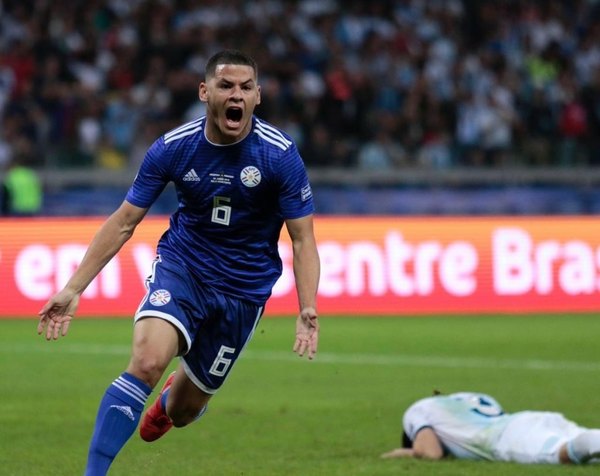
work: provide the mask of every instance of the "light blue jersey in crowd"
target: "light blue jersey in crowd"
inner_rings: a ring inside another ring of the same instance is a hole
[[[205,117],[183,125],[163,135],[150,147],[125,200],[143,209],[151,206],[170,181],[175,184],[179,204],[178,209],[171,217],[169,228],[160,239],[157,250],[162,258],[180,263],[205,284],[225,294],[262,305],[269,297],[273,286],[281,274],[282,266],[278,251],[278,241],[284,220],[303,217],[314,213],[312,193],[304,165],[295,145],[289,136],[277,128],[253,116],[251,132],[242,141],[229,145],[212,144],[205,136]]]

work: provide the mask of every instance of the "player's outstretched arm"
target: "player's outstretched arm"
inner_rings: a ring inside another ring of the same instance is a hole
[[[444,453],[442,445],[434,430],[428,427],[424,427],[418,432],[412,444],[412,448],[397,448],[382,454],[381,458],[417,458],[433,460],[438,460],[444,458]]]
[[[125,201],[120,207],[105,221],[94,237],[81,263],[64,288],[49,300],[39,312],[38,334],[45,334],[47,340],[54,339],[67,334],[70,323],[74,316],[79,302],[80,295],[108,262],[114,257],[124,244],[133,234],[136,227],[146,214],[147,209],[137,207]]]
[[[286,226],[292,240],[293,252],[293,266],[300,311],[296,324],[296,335],[293,349],[300,357],[307,353],[308,359],[313,359],[317,351],[318,343],[319,327],[316,302],[316,298],[320,274],[320,263],[313,226],[313,216],[309,215],[301,218],[286,220]]]
[[[414,452],[412,448],[397,448],[390,451],[386,452],[381,455],[381,458],[387,459],[398,458],[410,458],[414,457]]]

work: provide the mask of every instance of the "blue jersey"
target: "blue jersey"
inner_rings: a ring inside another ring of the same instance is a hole
[[[163,135],[149,149],[126,198],[134,206],[149,208],[170,181],[175,184],[179,204],[178,209],[170,218],[170,226],[160,239],[157,250],[163,259],[173,260],[185,266],[193,276],[219,291],[238,298],[261,304],[267,300],[275,283],[281,274],[282,266],[278,251],[278,241],[284,220],[303,217],[314,213],[312,194],[304,165],[295,145],[287,134],[254,116],[252,120],[252,130],[242,141],[229,145],[217,145],[208,141],[204,133],[205,117],[183,125]]]

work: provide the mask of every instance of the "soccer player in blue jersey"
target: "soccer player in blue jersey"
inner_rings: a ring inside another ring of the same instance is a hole
[[[544,411],[521,411],[507,414],[497,401],[489,395],[475,392],[459,392],[446,395],[436,395],[416,401],[405,412],[403,418],[403,446],[383,454],[384,458],[411,457],[436,460],[449,456],[459,459],[498,461],[532,464],[579,464],[600,462],[600,429],[588,429],[568,420],[560,413]]]
[[[170,219],[170,227],[160,238],[151,276],[146,280],[147,292],[135,314],[132,355],[126,370],[110,384],[100,404],[88,456],[86,476],[105,475],[114,459],[138,426],[146,401],[174,357],[181,356],[178,368],[168,377],[156,401],[147,411],[139,428],[142,439],[153,442],[173,426],[182,427],[201,417],[209,401],[224,381],[256,327],[282,267],[277,245],[284,222],[292,241],[294,271],[299,307],[293,351],[312,360],[317,350],[319,328],[316,301],[320,264],[313,229],[313,198],[306,171],[295,145],[287,134],[253,115],[261,97],[255,60],[241,52],[228,50],[216,54],[207,61],[204,81],[199,86],[199,99],[206,104],[206,115],[164,134],[151,146],[123,203],[98,230],[80,265],[64,288],[49,300],[39,313],[38,333],[52,340],[66,335],[83,291],[131,236],[167,183],[174,182],[180,206]]]

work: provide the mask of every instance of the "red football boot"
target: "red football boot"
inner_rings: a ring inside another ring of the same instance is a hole
[[[169,375],[157,399],[147,411],[141,422],[140,429],[140,435],[142,439],[148,442],[151,442],[156,440],[163,436],[173,425],[172,421],[167,415],[161,403],[162,396],[170,387],[175,375],[175,371]]]

